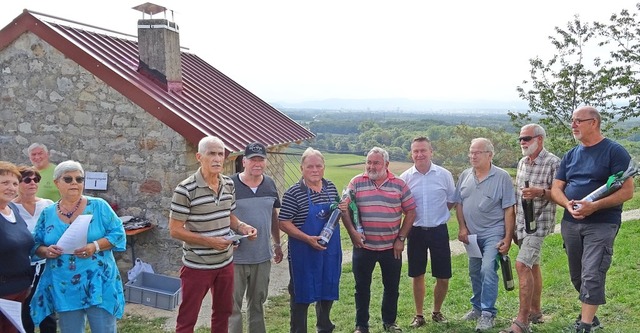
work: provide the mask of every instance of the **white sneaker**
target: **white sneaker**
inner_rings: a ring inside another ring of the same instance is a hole
[[[490,329],[494,327],[494,317],[491,313],[483,311],[481,315],[478,319],[476,327],[476,331],[482,331]]]
[[[477,309],[474,308],[471,310],[466,314],[462,317],[462,320],[469,321],[474,321],[481,317],[481,311]]]

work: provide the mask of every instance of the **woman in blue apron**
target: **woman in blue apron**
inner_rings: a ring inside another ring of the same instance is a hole
[[[320,151],[309,149],[303,155],[301,169],[304,177],[284,193],[279,217],[281,229],[289,235],[289,267],[291,280],[289,285],[291,316],[291,333],[307,332],[307,312],[309,304],[316,302],[317,332],[332,332],[335,327],[329,317],[333,301],[339,298],[339,282],[341,271],[342,256],[339,227],[338,225],[325,248],[317,243],[320,234],[331,213],[330,206],[338,195],[334,184],[322,178],[324,173],[324,161]]]

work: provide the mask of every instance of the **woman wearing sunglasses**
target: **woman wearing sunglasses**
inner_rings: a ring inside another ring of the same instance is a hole
[[[121,318],[124,310],[124,297],[122,281],[112,251],[126,251],[126,235],[121,221],[105,200],[83,195],[84,183],[84,172],[81,165],[74,161],[66,161],[57,165],[53,173],[54,182],[62,198],[56,203],[44,209],[36,225],[34,233],[36,255],[46,259],[46,267],[30,305],[32,319],[37,325],[46,317],[54,312],[58,314],[60,333],[78,333],[85,332],[85,321],[87,317],[92,333],[116,333],[116,318]],[[77,220],[86,217],[90,218],[86,245],[73,249],[64,249],[56,244],[68,228]]]
[[[19,209],[20,216],[24,219],[27,225],[29,232],[33,232],[36,223],[40,215],[44,208],[53,204],[52,200],[37,197],[36,194],[39,188],[39,183],[41,179],[41,175],[35,168],[27,166],[21,166],[18,168],[21,175],[21,180],[18,187],[18,195],[13,201]],[[35,328],[30,315],[30,309],[29,304],[40,278],[40,274],[44,268],[45,260],[34,256],[32,259],[31,264],[35,276],[30,294],[23,303],[22,310],[22,320],[26,333],[33,333]],[[48,316],[40,323],[39,328],[41,333],[55,333],[57,328],[55,316]]]
[[[21,176],[16,166],[10,162],[0,161],[0,299],[23,302],[29,294],[29,289],[33,276],[30,263],[30,250],[33,246],[34,242],[25,222],[20,215],[17,207],[11,201],[16,197]],[[0,332],[5,333],[19,332],[4,314],[0,312]]]

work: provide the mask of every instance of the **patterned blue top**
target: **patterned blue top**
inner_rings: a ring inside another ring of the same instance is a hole
[[[125,303],[122,282],[113,253],[113,251],[126,251],[126,237],[122,222],[104,199],[85,196],[87,200],[87,205],[82,214],[92,216],[88,231],[87,240],[88,244],[101,238],[107,238],[113,246],[113,248],[96,253],[91,258],[83,258],[70,254],[63,254],[56,259],[46,259],[46,267],[30,304],[31,308],[31,315],[36,326],[47,316],[55,312],[72,311],[96,306],[102,308],[118,318],[122,318]],[[58,218],[55,204],[44,209],[36,225],[34,232],[35,245],[34,252],[40,245],[48,246],[56,243],[69,226]]]

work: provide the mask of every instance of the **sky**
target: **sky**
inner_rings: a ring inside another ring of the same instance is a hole
[[[453,100],[518,101],[516,87],[528,78],[529,60],[537,56],[549,58],[555,50],[548,39],[556,26],[564,27],[577,14],[584,21],[608,21],[610,15],[624,9],[635,11],[635,0],[538,0],[534,1],[488,0],[431,1],[425,0],[329,0],[317,1],[295,0],[211,0],[203,1],[151,0],[173,11],[173,18],[180,28],[181,45],[268,102],[296,102],[337,98],[344,99],[403,98],[415,100]],[[138,34],[136,24],[143,14],[132,9],[144,0],[79,1],[63,0],[14,0],[3,2],[0,14],[0,28],[5,26],[26,9],[134,35]]]

